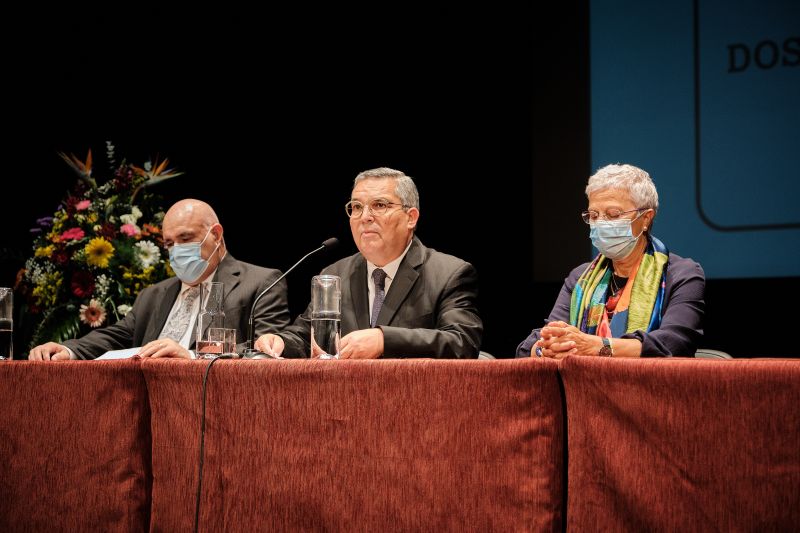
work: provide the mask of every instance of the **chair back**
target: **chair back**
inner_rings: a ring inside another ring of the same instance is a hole
[[[704,348],[698,348],[695,354],[695,358],[718,359],[734,359],[731,355],[723,351]]]

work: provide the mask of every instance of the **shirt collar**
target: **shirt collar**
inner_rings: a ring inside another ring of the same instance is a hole
[[[202,286],[206,289],[208,289],[210,284],[214,279],[214,278],[218,269],[217,267],[203,282],[196,286],[198,287]],[[181,287],[180,294],[184,294],[187,290],[193,287],[181,281]]]
[[[386,274],[388,279],[391,280],[395,277],[401,263],[410,248],[410,247],[413,242],[413,236],[402,254],[381,268]],[[373,271],[380,268],[367,260],[367,270],[368,279],[371,279]]]

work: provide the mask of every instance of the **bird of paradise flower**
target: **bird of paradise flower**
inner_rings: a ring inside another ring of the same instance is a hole
[[[174,274],[171,270],[162,247],[158,215],[163,216],[163,210],[152,195],[142,193],[146,188],[184,174],[169,167],[169,159],[156,159],[139,167],[123,160],[119,165],[114,161],[115,147],[108,141],[107,152],[109,167],[113,174],[108,180],[96,180],[92,150],[88,151],[85,159],[62,152],[57,153],[79,178],[78,184],[57,209],[54,216],[37,219],[39,227],[31,230],[35,236],[34,253],[20,272],[15,290],[21,291],[25,318],[35,326],[32,330],[32,344],[53,340],[57,342],[79,335],[85,326],[94,329],[125,315],[141,289]]]

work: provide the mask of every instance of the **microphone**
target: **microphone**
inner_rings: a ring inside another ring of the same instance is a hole
[[[324,249],[331,249],[338,245],[338,239],[333,237],[326,240],[318,247],[305,255],[288,269],[271,284],[260,293],[255,298],[252,306],[248,324],[249,328],[247,345],[241,356],[251,358],[270,358],[272,357],[253,348],[255,332],[254,329],[255,309],[258,302],[261,298],[294,269],[308,257]]]

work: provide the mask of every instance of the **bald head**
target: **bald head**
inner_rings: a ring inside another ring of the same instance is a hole
[[[191,284],[198,284],[212,274],[226,253],[223,237],[223,229],[214,210],[205,202],[194,199],[185,199],[177,202],[166,213],[163,220],[162,228],[165,247],[170,248],[174,245],[201,242],[201,258],[207,260],[209,264],[202,276]]]
[[[210,205],[202,201],[194,199],[184,199],[175,203],[166,213],[164,219],[164,226],[175,223],[178,224],[192,223],[199,224],[205,229],[219,223],[218,217]]]

